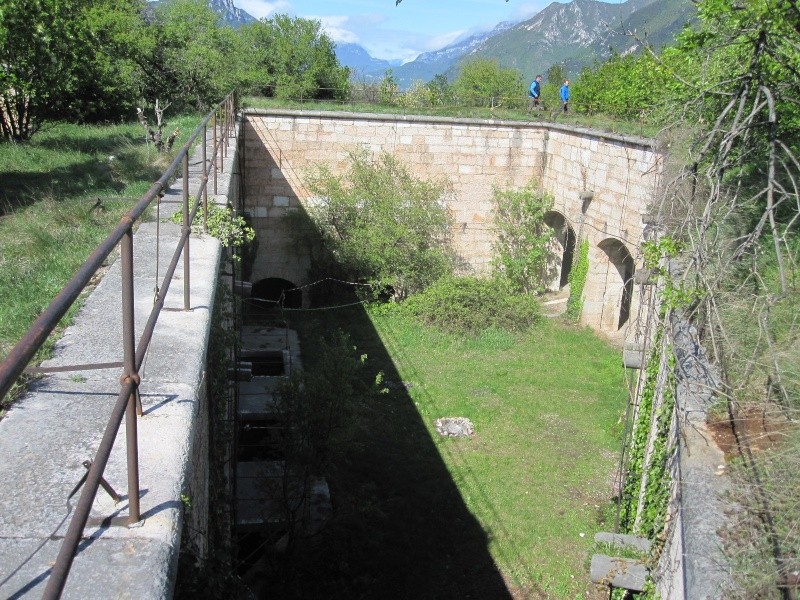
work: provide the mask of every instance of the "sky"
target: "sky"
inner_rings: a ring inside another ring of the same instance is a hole
[[[320,21],[327,34],[337,43],[356,43],[367,49],[372,56],[379,59],[410,61],[423,52],[440,49],[453,42],[479,32],[489,30],[502,21],[519,21],[529,18],[552,2],[552,0],[404,0],[397,7],[394,0],[337,0],[333,2],[321,0],[234,0],[235,5],[258,19],[281,13]]]

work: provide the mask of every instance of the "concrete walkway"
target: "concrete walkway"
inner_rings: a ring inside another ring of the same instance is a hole
[[[191,501],[192,523],[202,522],[207,484],[207,444],[205,394],[205,358],[217,278],[222,250],[216,238],[192,235],[190,245],[191,267],[191,311],[183,312],[183,258],[179,264],[141,372],[141,396],[145,416],[138,419],[141,509],[143,520],[135,526],[127,527],[127,485],[124,423],[120,430],[104,476],[123,498],[118,504],[100,489],[62,597],[69,598],[162,598],[172,596],[185,514]],[[86,471],[82,462],[93,459],[118,393],[121,368],[51,374],[33,383],[28,394],[9,411],[0,428],[0,598],[40,597],[78,497],[67,498]],[[91,294],[57,345],[54,356],[42,366],[53,366],[122,361],[120,264],[117,259]],[[138,340],[153,304],[155,283],[161,279],[177,244],[181,227],[164,220],[180,208],[182,182],[178,179],[161,202],[161,222],[142,223],[134,237],[135,321]],[[217,202],[225,202],[229,191],[236,194],[236,185],[229,185],[235,158],[232,139],[223,174],[219,178]],[[190,192],[199,188],[200,152],[198,147],[190,164]],[[156,275],[156,250],[160,272]]]

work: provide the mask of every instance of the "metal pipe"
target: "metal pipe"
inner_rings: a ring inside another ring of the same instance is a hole
[[[80,496],[57,557],[54,563],[43,594],[43,600],[56,600],[61,597],[76,551],[81,540],[86,523],[106,465],[110,455],[122,418],[134,389],[133,383],[125,383],[122,387],[116,403],[109,418],[108,424],[93,462],[90,468]]]
[[[140,520],[138,470],[138,447],[136,427],[136,393],[138,386],[138,370],[142,365],[157,319],[184,247],[188,258],[188,243],[191,229],[188,225],[188,187],[184,195],[184,230],[148,321],[138,347],[133,351],[135,343],[133,288],[133,224],[144,212],[155,197],[167,187],[182,160],[184,168],[184,186],[188,186],[188,155],[195,140],[213,117],[216,137],[216,112],[223,103],[230,101],[231,95],[208,114],[176,156],[171,165],[129,212],[121,218],[117,226],[97,248],[39,317],[23,338],[12,350],[0,366],[0,399],[6,394],[32,358],[117,244],[122,242],[123,329],[124,371],[120,393],[111,414],[96,455],[87,475],[82,492],[48,580],[43,597],[49,599],[61,596],[96,494],[123,418],[127,410],[129,505],[129,521],[134,522]],[[101,368],[113,365],[107,363],[99,363],[91,366]],[[192,220],[200,205],[197,201],[191,215]],[[185,282],[188,287],[189,271],[187,266]]]
[[[135,365],[134,279],[133,262],[133,232],[128,230],[121,243],[121,266],[123,345],[124,367],[122,379],[123,383],[133,382],[133,388],[128,400],[126,415],[126,433],[129,511],[129,525],[140,521],[139,497],[138,449],[136,408],[136,390],[138,386],[139,378]]]
[[[184,264],[184,284],[183,286],[184,310],[188,311],[190,308],[190,248],[189,237],[186,236],[183,250]],[[183,162],[183,199],[183,229],[184,233],[191,231],[191,221],[189,221],[189,203],[188,180],[189,175],[188,164],[188,155],[185,155]]]
[[[215,196],[218,192],[217,181],[217,168],[218,164],[217,157],[217,119],[216,108],[213,114],[213,123],[212,127],[213,135],[213,168],[214,166],[213,172],[214,192]]]
[[[201,177],[201,184],[203,204],[203,229],[204,233],[208,233],[208,201],[207,188],[208,176],[207,153],[207,129],[205,126],[203,129],[202,154],[202,163],[203,165]]]

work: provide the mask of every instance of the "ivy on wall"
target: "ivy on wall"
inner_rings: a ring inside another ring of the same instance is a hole
[[[583,303],[583,291],[588,273],[589,265],[588,255],[589,249],[589,244],[588,240],[583,240],[580,245],[577,259],[574,263],[569,275],[570,293],[565,314],[565,318],[572,322],[578,322],[582,313]]]
[[[660,361],[658,350],[663,332],[660,328],[656,335],[652,352],[647,362],[645,375],[646,381],[640,397],[638,410],[633,429],[633,438],[630,443],[630,451],[625,481],[622,492],[620,518],[620,530],[625,533],[633,533],[634,524],[639,507],[639,492],[643,475],[644,462],[650,431],[650,422]]]

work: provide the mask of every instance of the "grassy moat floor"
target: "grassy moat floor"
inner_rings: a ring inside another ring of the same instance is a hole
[[[472,340],[444,334],[389,311],[368,311],[360,307],[292,314],[289,325],[299,329],[306,368],[314,368],[313,337],[338,328],[348,332],[358,355],[366,354],[366,378],[382,372],[388,391],[357,407],[346,445],[328,477],[336,516],[308,553],[294,561],[286,597],[321,598],[560,598],[603,597],[588,581],[588,563],[594,532],[613,528],[612,481],[617,464],[626,396],[620,353],[587,330],[548,320],[522,336],[491,330]],[[433,423],[439,417],[467,417],[476,425],[470,438],[442,438]]]

